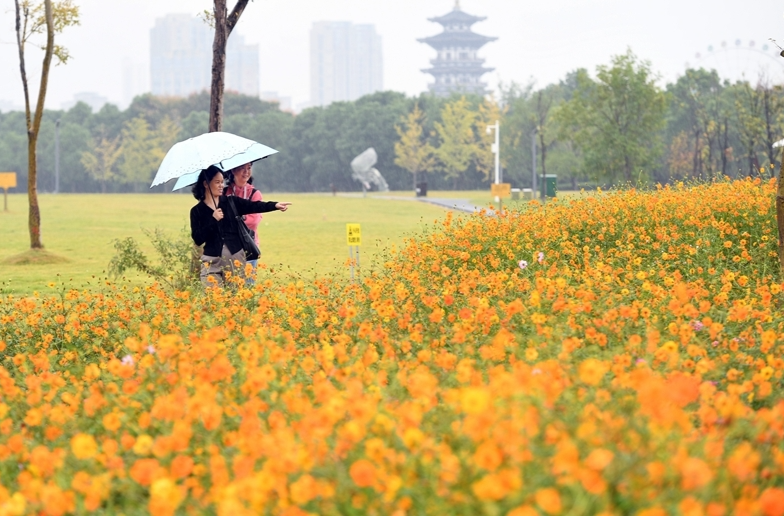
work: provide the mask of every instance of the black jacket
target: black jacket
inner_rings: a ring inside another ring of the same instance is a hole
[[[222,247],[224,243],[232,254],[240,251],[243,247],[239,235],[236,216],[254,213],[263,213],[275,211],[276,201],[251,201],[236,197],[232,198],[238,213],[234,213],[226,196],[220,196],[218,206],[222,210],[224,215],[223,219],[219,222],[214,218],[212,209],[201,201],[190,210],[191,237],[196,245],[204,245],[204,255],[211,256],[221,256]]]

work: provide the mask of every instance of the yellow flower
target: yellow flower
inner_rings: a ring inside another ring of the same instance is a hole
[[[581,381],[586,384],[591,385],[598,385],[602,380],[609,369],[609,366],[604,362],[594,358],[588,358],[579,365],[578,374]]]
[[[154,443],[153,439],[149,435],[143,434],[137,438],[135,443],[133,447],[133,450],[136,455],[143,456],[149,455],[152,449]]]
[[[80,459],[89,459],[95,457],[98,451],[98,446],[94,438],[90,435],[83,433],[77,433],[71,440],[71,449],[73,454]]]
[[[460,398],[462,411],[468,414],[478,414],[484,412],[489,407],[491,398],[488,390],[480,387],[468,387],[462,390]]]

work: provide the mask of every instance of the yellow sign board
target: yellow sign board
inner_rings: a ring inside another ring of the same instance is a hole
[[[511,184],[507,183],[500,183],[496,184],[491,184],[491,192],[492,196],[497,197],[501,199],[508,198],[511,196]]]
[[[360,224],[352,224],[350,223],[346,225],[347,233],[347,244],[350,246],[361,246],[361,231]]]
[[[17,187],[17,176],[16,172],[0,172],[0,188],[6,189],[13,188]]]

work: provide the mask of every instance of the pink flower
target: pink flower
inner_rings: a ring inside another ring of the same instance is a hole
[[[704,324],[701,321],[695,320],[691,322],[692,327],[695,331],[699,331],[705,328]]]
[[[528,264],[528,262],[524,260],[520,260],[517,265],[521,268],[520,269],[524,270],[527,268]]]
[[[133,357],[130,355],[126,355],[126,356],[122,358],[121,363],[124,365],[129,366],[133,366],[135,362]]]
[[[544,259],[544,254],[543,252],[539,252],[538,254],[538,258],[537,259],[540,264],[543,263]]]
[[[155,353],[155,349],[152,345],[148,345],[147,350],[149,354],[153,354]]]

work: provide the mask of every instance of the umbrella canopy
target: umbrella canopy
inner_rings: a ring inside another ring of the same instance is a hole
[[[196,182],[200,171],[212,165],[218,166],[221,170],[226,171],[241,165],[262,159],[279,151],[259,143],[230,133],[220,132],[212,132],[203,134],[176,144],[171,148],[164,158],[152,183],[151,187],[165,183],[173,179],[178,179],[174,189],[182,188]]]

